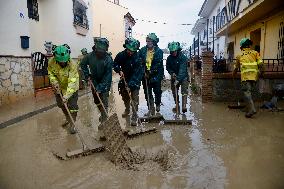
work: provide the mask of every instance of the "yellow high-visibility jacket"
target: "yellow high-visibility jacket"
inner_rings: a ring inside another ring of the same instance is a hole
[[[254,81],[258,80],[259,70],[262,69],[263,65],[263,63],[258,52],[250,49],[251,48],[245,48],[242,50],[242,54],[236,57],[237,59],[235,66],[235,70],[236,69],[240,68],[241,72],[241,81],[245,81],[249,80]]]
[[[79,90],[79,82],[78,65],[71,60],[69,61],[67,67],[63,68],[58,64],[54,58],[49,59],[48,68],[48,72],[50,81],[52,85],[59,85],[61,90],[64,97],[64,98],[69,99],[73,94],[74,93]]]

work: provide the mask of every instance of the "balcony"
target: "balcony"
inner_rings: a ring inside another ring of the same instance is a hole
[[[216,19],[215,25],[216,27],[216,34],[218,37],[233,33],[260,19],[276,13],[284,9],[284,1],[282,0],[258,0],[250,1],[249,5],[242,10],[240,10],[240,2],[245,0],[236,1],[238,0],[230,0],[227,4],[227,6],[223,8],[219,14],[217,14]]]

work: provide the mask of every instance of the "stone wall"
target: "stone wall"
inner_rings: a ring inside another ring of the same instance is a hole
[[[34,93],[33,82],[31,57],[24,57],[4,56],[0,56],[0,106],[6,104],[15,102],[25,97],[32,96]]]

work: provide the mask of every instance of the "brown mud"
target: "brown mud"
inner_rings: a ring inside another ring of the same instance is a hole
[[[67,161],[58,160],[52,153],[55,148],[59,148],[63,150],[80,148],[81,145],[76,135],[69,135],[67,130],[60,126],[64,121],[62,112],[58,107],[8,127],[0,130],[0,189],[38,189],[53,188],[57,189],[76,188],[82,189],[105,188],[167,188],[220,189],[224,188],[235,189],[243,188],[258,189],[276,189],[284,188],[284,112],[270,112],[258,109],[261,104],[257,104],[258,112],[253,119],[246,119],[240,110],[229,110],[225,103],[211,103],[203,104],[198,97],[188,97],[188,111],[183,117],[192,120],[192,126],[152,124],[157,128],[157,132],[137,137],[126,141],[133,154],[137,153],[137,161],[132,164],[134,168],[128,169],[116,165],[110,161],[110,154],[106,151]],[[99,121],[98,122],[99,113],[93,102],[91,94],[79,98],[79,105],[80,109],[77,124],[88,145],[92,145],[94,141],[98,142],[97,137]],[[110,98],[110,114],[117,113],[122,130],[129,128],[129,118],[124,119],[120,116],[125,109],[121,98],[116,91],[117,87],[114,83]],[[174,115],[171,111],[174,103],[171,91],[165,88],[162,99],[161,113],[167,119],[174,119]],[[142,89],[140,95],[139,115],[141,116],[148,111]]]

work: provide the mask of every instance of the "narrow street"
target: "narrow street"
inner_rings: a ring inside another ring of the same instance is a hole
[[[0,189],[284,189],[284,0],[127,0],[0,0]]]
[[[187,118],[193,120],[193,126],[182,126],[174,125],[170,126],[156,125],[158,129],[157,133],[140,136],[128,141],[129,146],[152,149],[162,146],[169,147],[173,164],[169,170],[164,171],[157,167],[150,167],[146,165],[141,171],[131,171],[116,167],[109,161],[107,152],[96,153],[92,155],[67,161],[57,159],[51,152],[59,146],[68,148],[81,146],[77,137],[69,135],[67,131],[60,126],[64,117],[60,109],[56,107],[10,126],[0,130],[0,188],[21,188],[25,189],[48,188],[186,188],[245,188],[255,188],[259,189],[274,188],[283,188],[284,164],[284,129],[283,125],[284,119],[283,112],[274,113],[260,110],[254,119],[246,119],[239,110],[229,110],[226,103],[215,103],[201,104],[199,97],[191,96],[188,105],[190,112],[186,113]],[[88,142],[95,141],[98,124],[98,111],[93,103],[91,93],[81,97],[78,103],[80,107],[78,124],[82,133]],[[117,112],[123,128],[128,127],[125,119],[120,118],[124,109],[122,102],[117,92],[117,83],[113,83],[110,100],[111,108],[111,114]],[[171,92],[166,85],[162,97],[162,101],[168,103],[162,106],[161,113],[167,118],[171,118],[173,103]],[[141,89],[139,114],[142,115],[148,109]]]

